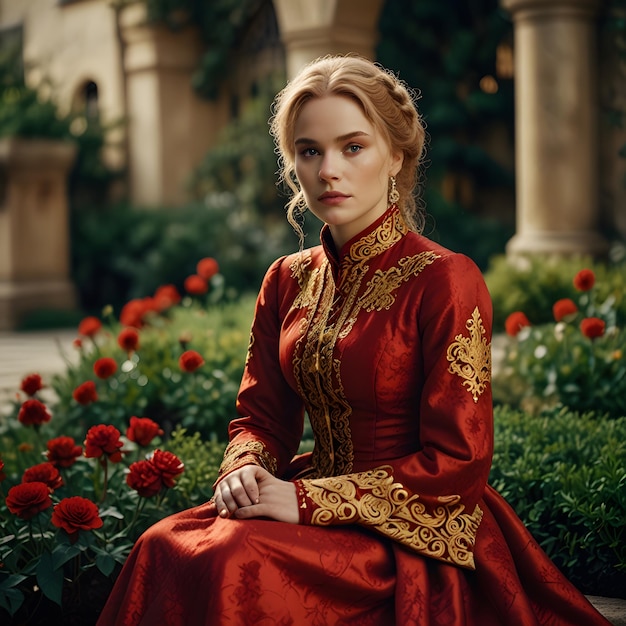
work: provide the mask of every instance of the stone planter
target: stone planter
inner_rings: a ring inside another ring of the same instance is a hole
[[[40,309],[73,309],[76,301],[75,291],[69,277],[69,230],[67,188],[67,177],[76,155],[76,147],[69,142],[14,138],[0,138],[0,330],[15,329],[27,313]]]

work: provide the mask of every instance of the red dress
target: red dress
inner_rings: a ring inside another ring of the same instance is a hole
[[[300,525],[265,520],[220,519],[212,502],[177,514],[158,522],[139,539],[119,577],[98,626],[330,625],[475,626],[605,626],[609,624],[557,570],[503,499],[487,485],[493,441],[490,377],[491,301],[479,271],[468,258],[445,249],[408,230],[395,206],[337,253],[326,227],[322,230],[322,245],[278,260],[269,268],[258,298],[249,351],[221,475],[250,462],[260,464],[275,475],[296,482],[300,510]],[[296,456],[307,411],[316,443],[312,453]]]

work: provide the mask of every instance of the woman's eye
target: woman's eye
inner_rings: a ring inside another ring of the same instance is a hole
[[[318,151],[314,148],[306,148],[301,151],[302,155],[306,157],[318,155]]]
[[[354,144],[349,146],[348,146],[347,150],[348,152],[353,154],[359,152],[362,148],[362,146]]]

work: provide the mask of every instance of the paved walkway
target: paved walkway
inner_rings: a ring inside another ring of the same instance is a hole
[[[66,366],[66,358],[71,360],[75,358],[76,352],[72,345],[73,340],[77,337],[76,330],[70,329],[18,333],[6,332],[0,332],[0,408],[6,401],[15,397],[15,393],[19,390],[21,381],[24,376],[31,373],[37,373],[41,375],[45,383],[55,374],[63,372]]]

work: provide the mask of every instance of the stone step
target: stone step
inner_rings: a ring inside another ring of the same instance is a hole
[[[626,626],[626,599],[610,598],[595,596],[587,596],[588,599],[601,614],[614,626]]]

